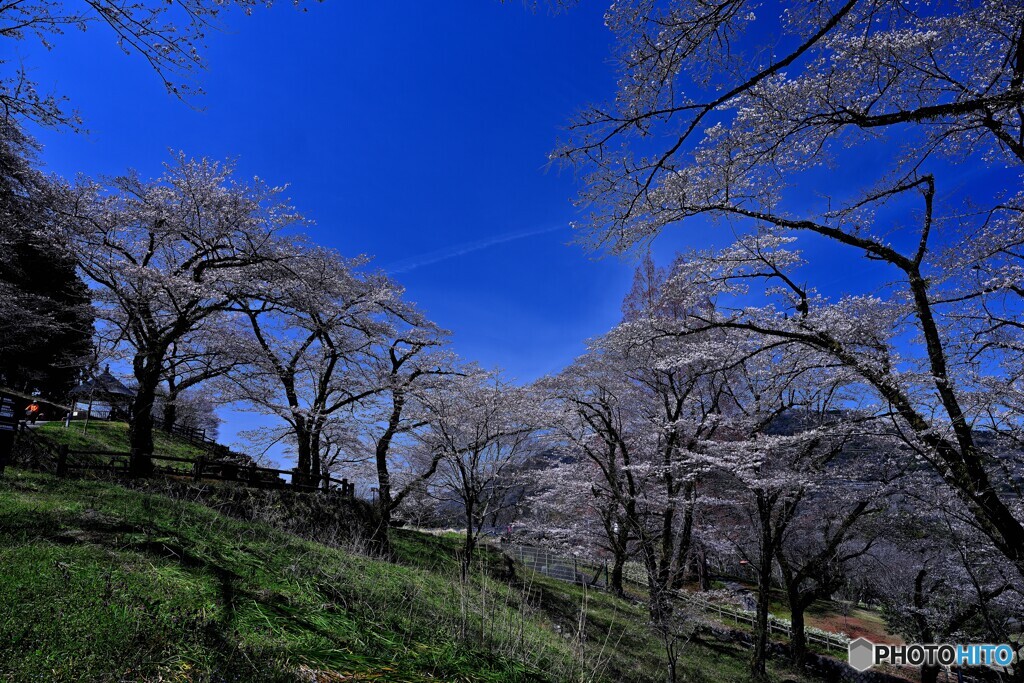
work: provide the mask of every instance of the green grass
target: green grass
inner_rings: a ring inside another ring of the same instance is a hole
[[[643,606],[533,575],[502,576],[507,567],[497,554],[486,549],[470,583],[458,581],[455,539],[405,531],[395,533],[396,564],[309,542],[262,525],[239,522],[204,507],[97,481],[67,480],[9,468],[0,485],[0,680],[14,681],[557,681],[664,681],[661,646],[647,626]],[[688,680],[744,682],[747,650],[727,643],[701,641],[688,645],[681,661]]]
[[[86,427],[84,421],[74,421],[66,429],[61,422],[50,422],[40,425],[36,432],[55,445],[66,445],[72,449],[129,452],[128,425],[122,422],[110,422],[93,420]],[[154,454],[193,459],[206,452],[203,449],[175,436],[169,435],[160,430],[154,430]]]

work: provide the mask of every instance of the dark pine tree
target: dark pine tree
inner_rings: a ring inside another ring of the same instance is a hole
[[[75,257],[63,245],[55,220],[57,195],[49,180],[33,166],[36,150],[33,142],[11,121],[0,121],[0,386],[61,400],[79,378],[92,350],[93,319],[88,288],[77,274]]]

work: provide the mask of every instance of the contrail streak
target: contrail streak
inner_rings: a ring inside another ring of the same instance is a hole
[[[397,261],[383,267],[388,274],[395,274],[408,272],[424,266],[429,265],[505,243],[562,230],[566,227],[560,225],[546,228],[513,232],[479,240],[455,245]]]

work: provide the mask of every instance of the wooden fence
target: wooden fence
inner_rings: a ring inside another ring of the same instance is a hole
[[[143,455],[135,451],[72,450],[66,444],[58,448],[55,475],[63,477],[77,471],[104,471],[129,477],[155,475],[187,479],[197,482],[205,480],[227,481],[258,488],[285,488],[302,491],[317,491],[325,489],[318,486],[296,483],[299,477],[297,471],[263,467],[254,464],[244,465],[200,456],[194,459],[159,454]],[[339,492],[343,497],[354,498],[355,485],[346,479],[339,480],[328,477],[326,481],[327,489]],[[282,479],[282,475],[291,476],[290,482]]]
[[[193,445],[211,447],[216,446],[216,441],[206,435],[206,429],[195,427],[191,427],[175,424],[171,428],[169,433],[182,439]]]

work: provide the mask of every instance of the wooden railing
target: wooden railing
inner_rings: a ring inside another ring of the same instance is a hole
[[[207,436],[205,429],[174,424],[168,432],[185,440],[194,445],[209,445],[215,443],[214,439]]]
[[[298,471],[264,467],[253,464],[244,465],[222,460],[216,460],[201,456],[194,459],[159,454],[143,455],[136,451],[74,450],[65,445],[59,448],[56,465],[56,476],[67,476],[74,471],[105,471],[129,477],[157,475],[180,478],[189,478],[196,482],[207,480],[225,481],[258,488],[284,488],[303,491],[316,491],[325,490],[320,486],[298,483],[300,477]],[[353,498],[355,486],[346,479],[339,480],[328,477],[326,481],[327,490],[338,492],[344,497]],[[291,477],[290,482],[282,479],[282,475]]]

